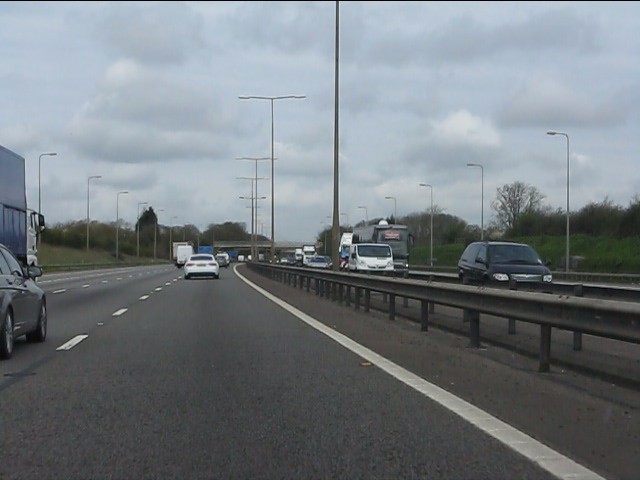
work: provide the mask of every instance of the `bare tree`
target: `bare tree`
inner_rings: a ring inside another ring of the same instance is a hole
[[[496,224],[505,231],[508,231],[512,229],[522,214],[536,212],[542,208],[542,202],[545,197],[534,187],[519,181],[510,184],[506,184],[497,189],[496,198],[491,205],[492,209],[496,212]]]

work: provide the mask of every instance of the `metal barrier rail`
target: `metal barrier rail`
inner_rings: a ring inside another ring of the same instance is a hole
[[[316,294],[350,305],[353,298],[356,310],[363,306],[369,312],[371,292],[380,292],[388,297],[388,314],[390,320],[395,320],[396,297],[420,301],[421,307],[420,317],[422,331],[428,330],[429,314],[433,312],[435,304],[463,309],[463,320],[469,322],[470,347],[480,348],[480,312],[509,319],[509,328],[515,330],[515,322],[520,321],[540,325],[539,372],[549,372],[550,366],[551,330],[557,328],[574,332],[574,348],[580,347],[582,333],[610,339],[640,344],[640,303],[558,295],[548,293],[490,288],[384,276],[324,271],[259,263],[249,263],[249,268],[273,279],[309,291],[313,288]]]
[[[570,282],[588,282],[595,283],[602,282],[626,284],[640,284],[640,274],[614,273],[579,272],[552,271],[553,278]],[[426,272],[446,276],[450,275],[457,276],[458,267],[433,267],[417,265],[410,265],[409,270],[417,273]]]
[[[506,282],[503,284],[495,283],[490,286],[493,288],[505,288],[532,291],[541,291],[559,295],[582,296],[590,298],[611,299],[611,300],[640,302],[640,288],[623,285],[601,285],[554,281],[550,284],[538,283],[520,283],[515,286]],[[460,284],[460,280],[456,274],[431,272],[410,271],[408,277],[412,279],[418,279],[453,284]]]

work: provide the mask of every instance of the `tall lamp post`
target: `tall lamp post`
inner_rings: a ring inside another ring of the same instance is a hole
[[[140,220],[140,206],[142,205],[146,205],[149,203],[147,202],[138,202],[137,207],[137,218],[136,225],[137,245],[137,257],[139,257],[139,253],[140,245],[139,247],[140,239],[140,224],[139,226]]]
[[[570,171],[569,170],[570,163],[569,162],[570,157],[569,136],[567,133],[554,131],[548,131],[547,134],[550,135],[560,135],[566,137],[566,148],[567,152],[566,173],[566,242],[565,265],[565,271],[568,272],[570,265],[570,218],[570,213],[569,200],[570,196],[569,181],[570,176],[569,175]]]
[[[397,222],[397,208],[396,197],[392,196],[385,196],[385,199],[389,199],[393,200],[394,204],[394,222]]]
[[[87,182],[87,236],[87,244],[86,246],[88,252],[89,248],[89,233],[90,213],[90,206],[89,208],[90,203],[89,190],[90,180],[95,179],[99,179],[103,177],[99,175],[94,175],[96,176],[89,176]]]
[[[252,218],[252,224],[254,224],[252,235],[252,258],[257,258],[257,210],[258,190],[258,186],[257,182],[258,176],[258,161],[270,160],[272,157],[239,157],[235,160],[250,160],[255,162],[255,198],[252,202],[252,206],[255,200],[255,213],[251,214],[256,216],[254,221],[253,215]],[[266,199],[266,197],[260,197],[262,198]]]
[[[157,238],[158,222],[158,217],[157,213],[162,211],[163,213],[164,209],[158,209],[154,211],[156,219],[154,231],[154,260],[156,260]]]
[[[367,207],[365,206],[359,206],[356,208],[364,209],[365,211],[365,222],[368,223],[368,216]]]
[[[242,95],[237,98],[244,100],[248,100],[252,99],[263,100],[269,100],[271,105],[271,261],[273,262],[275,258],[275,235],[274,212],[274,159],[275,161],[274,152],[274,112],[273,105],[275,100],[292,99],[302,99],[306,98],[306,95],[293,95],[271,96],[262,96]]]
[[[178,218],[178,216],[171,216],[170,219],[170,229],[169,248],[169,259],[170,263],[173,259],[172,246],[172,234],[173,224],[173,220]]]
[[[119,196],[123,194],[127,194],[130,192],[126,191],[121,191],[117,193],[116,212],[116,263],[119,259],[119,222],[120,224],[119,215]]]
[[[254,244],[257,240],[256,232],[257,228],[257,214],[258,208],[257,203],[258,197],[254,193],[257,189],[257,181],[267,179],[264,177],[254,177],[236,177],[237,179],[244,180],[251,180],[251,197],[239,197],[245,199],[251,199],[251,251],[252,259],[256,258],[257,245]],[[260,199],[266,199],[266,197],[260,197]],[[256,186],[254,191],[254,182]]]
[[[483,234],[484,230],[483,223],[483,213],[484,209],[483,205],[484,195],[484,190],[483,167],[481,164],[473,163],[467,163],[467,167],[479,167],[481,170],[481,240],[483,240]]]
[[[430,208],[430,266],[433,267],[433,189],[432,185],[428,184],[421,183],[420,186],[424,187],[428,187],[430,190],[431,205]]]

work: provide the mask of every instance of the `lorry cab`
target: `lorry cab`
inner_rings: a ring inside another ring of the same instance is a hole
[[[348,270],[354,272],[389,272],[393,273],[394,269],[394,265],[392,249],[388,244],[374,243],[359,243],[350,245],[349,250]]]

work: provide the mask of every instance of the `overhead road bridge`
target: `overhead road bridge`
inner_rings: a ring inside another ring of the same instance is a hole
[[[214,241],[213,245],[216,250],[236,250],[240,253],[250,253],[252,242],[248,240],[235,241],[231,240],[225,240],[223,241]],[[281,252],[293,251],[297,248],[302,248],[303,245],[315,245],[317,249],[320,245],[314,240],[312,241],[300,241],[296,242],[290,241],[276,241],[275,244],[276,256],[279,256]],[[259,241],[255,243],[260,253],[269,251],[271,247],[271,241]]]

